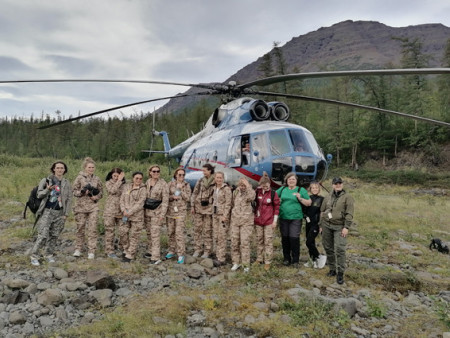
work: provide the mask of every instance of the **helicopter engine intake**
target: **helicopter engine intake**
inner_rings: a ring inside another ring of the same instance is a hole
[[[290,112],[289,108],[285,103],[279,102],[269,102],[268,104],[270,108],[270,116],[272,120],[279,121],[287,121],[290,116]]]
[[[266,102],[265,102],[261,100],[255,100],[252,104],[249,110],[252,118],[256,121],[260,121],[267,120],[270,116],[270,111],[269,107]]]

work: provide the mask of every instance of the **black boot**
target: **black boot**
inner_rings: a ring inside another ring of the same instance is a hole
[[[298,265],[299,261],[300,249],[300,239],[297,237],[289,237],[290,247],[290,248],[292,255],[292,263]]]
[[[344,273],[342,272],[338,272],[337,275],[336,279],[338,284],[343,284],[344,282]]]
[[[336,276],[336,271],[334,270],[330,270],[326,275],[326,276],[331,277]]]
[[[282,237],[282,241],[283,259],[283,265],[285,265],[286,266],[291,264],[291,260],[290,251],[291,251],[289,237]]]

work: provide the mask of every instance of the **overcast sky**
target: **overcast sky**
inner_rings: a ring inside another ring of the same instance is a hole
[[[294,37],[347,20],[373,20],[395,27],[432,23],[440,23],[450,27],[450,0],[275,0],[116,0],[0,0],[0,80],[84,78],[156,80],[193,83],[204,82],[221,82],[272,49],[274,40],[283,45]],[[19,117],[40,116],[42,112],[54,116],[57,109],[65,116],[83,114],[121,104],[173,95],[188,88],[182,87],[150,85],[88,84],[0,84],[0,117]],[[153,111],[153,105],[136,106],[135,111]],[[123,110],[123,114],[129,114],[131,110]]]

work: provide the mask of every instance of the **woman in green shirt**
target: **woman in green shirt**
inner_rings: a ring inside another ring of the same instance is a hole
[[[305,206],[311,206],[311,201],[306,189],[297,186],[297,177],[295,173],[291,172],[286,175],[285,182],[288,185],[282,187],[277,190],[277,194],[281,200],[279,216],[280,222],[280,230],[282,238],[283,257],[283,264],[287,266],[291,264],[297,269],[299,265],[300,245],[300,237],[303,215],[301,203]]]

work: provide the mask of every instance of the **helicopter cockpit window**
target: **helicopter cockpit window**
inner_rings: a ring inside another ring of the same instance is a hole
[[[229,146],[228,151],[227,157],[229,165],[234,167],[242,165],[241,164],[241,138],[239,137],[235,137],[237,138],[232,139]]]
[[[269,148],[267,136],[264,132],[260,134],[252,135],[253,158],[256,163],[260,162],[265,160],[269,155]]]
[[[295,130],[289,130],[289,134],[292,142],[293,148],[294,151],[299,152],[311,152],[311,150],[309,146],[309,142],[307,140],[303,131],[304,130],[297,129],[293,129]]]
[[[305,130],[304,134],[310,147],[311,152],[312,152],[318,156],[322,154],[322,152],[313,135],[309,132],[306,132]]]
[[[274,131],[270,131],[269,135],[271,145],[271,147],[270,147],[272,155],[282,155],[287,153],[290,152],[290,146],[285,133],[284,130],[278,130]]]

